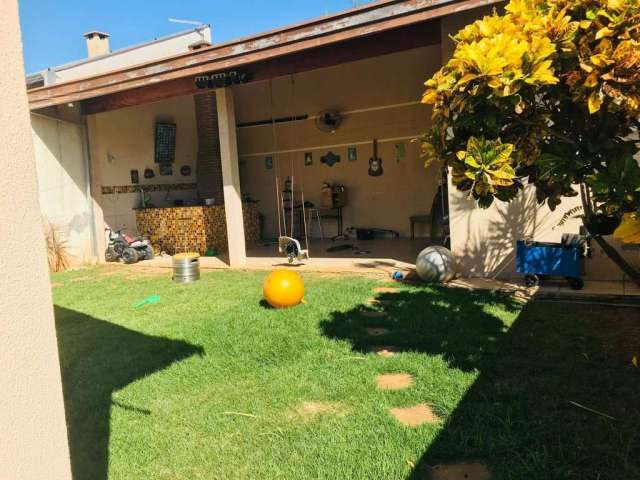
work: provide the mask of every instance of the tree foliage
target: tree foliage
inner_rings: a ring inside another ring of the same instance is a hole
[[[511,0],[504,14],[494,13],[466,27],[453,36],[456,46],[453,56],[427,83],[422,102],[433,105],[433,127],[424,137],[422,147],[428,162],[438,158],[452,167],[452,180],[459,190],[470,192],[481,207],[488,207],[494,200],[511,201],[526,182],[535,184],[538,202],[554,210],[564,196],[577,196],[575,185],[586,185],[595,213],[622,218],[624,213],[640,214],[640,168],[633,157],[639,150],[637,133],[640,113],[640,0]]]

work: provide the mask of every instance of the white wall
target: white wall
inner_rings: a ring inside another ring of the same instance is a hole
[[[191,31],[146,44],[131,47],[116,51],[110,55],[93,58],[80,63],[76,62],[54,68],[45,75],[45,81],[47,85],[70,81],[140,64],[188,52],[188,46],[196,42],[204,40],[211,43],[211,32],[209,27],[205,27],[196,31]],[[85,39],[78,38],[79,43]]]
[[[12,480],[71,479],[71,473],[60,368],[52,303],[38,195],[33,145],[30,128],[27,96],[25,87],[17,1],[0,1],[0,44],[2,48],[2,73],[0,80],[0,163],[2,169],[2,187],[0,191],[0,237],[2,244],[0,251],[0,447],[0,479]]]
[[[67,244],[74,264],[92,261],[95,256],[93,241],[93,222],[92,207],[88,195],[89,182],[87,161],[83,147],[84,133],[82,126],[64,121],[46,118],[32,113],[31,120],[33,141],[35,152],[41,211],[44,218],[61,233]]]
[[[132,233],[136,231],[135,213],[134,208],[140,205],[140,193],[101,194],[102,187],[131,185],[130,170],[135,169],[139,170],[140,186],[144,189],[145,185],[162,184],[196,183],[196,165],[198,144],[196,126],[194,101],[192,96],[183,96],[155,103],[125,108],[88,116],[87,119],[92,166],[92,187],[98,208],[106,223],[114,228],[123,228]],[[172,176],[160,176],[158,165],[154,161],[155,124],[158,120],[176,123],[176,155]],[[195,190],[177,191],[170,192],[168,200],[165,191],[148,192],[154,206],[170,206],[174,200],[181,199],[187,202],[195,202],[197,196]],[[179,170],[182,165],[191,166],[191,176],[182,176]],[[151,168],[156,175],[150,179],[144,179],[144,168]]]

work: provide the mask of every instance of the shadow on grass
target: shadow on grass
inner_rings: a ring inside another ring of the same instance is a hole
[[[194,355],[204,354],[203,348],[185,342],[147,335],[71,310],[55,306],[56,326],[60,355],[65,406],[73,475],[75,480],[105,480],[108,475],[108,453],[110,430],[110,416],[112,408],[121,408],[134,413],[146,416],[153,415],[152,411],[139,405],[128,405],[112,400],[112,393],[141,378],[168,367],[172,364]]]
[[[361,312],[372,309],[362,307],[346,312],[334,312],[330,320],[321,323],[321,327],[326,335],[332,338],[348,340],[352,343],[353,349],[365,353],[377,345],[393,345],[400,351],[413,351],[436,355],[443,355],[452,367],[467,371],[479,368],[494,354],[497,343],[507,330],[501,320],[488,311],[493,306],[512,312],[519,311],[522,306],[510,297],[498,293],[469,291],[458,289],[434,287],[430,289],[404,290],[398,293],[377,295],[376,299],[388,305],[384,309],[388,315],[383,318],[366,318]],[[366,327],[382,327],[390,331],[382,337],[372,337],[367,334]]]
[[[335,313],[321,327],[330,338],[348,340],[356,351],[367,352],[375,345],[392,345],[399,350],[444,356],[450,367],[466,371],[479,370],[477,379],[446,420],[436,440],[428,444],[408,479],[430,479],[431,467],[439,464],[479,461],[488,465],[494,479],[604,479],[640,478],[640,405],[638,398],[640,371],[631,365],[632,352],[640,352],[640,315],[637,309],[615,309],[580,305],[531,303],[523,307],[510,298],[496,293],[434,288],[409,290],[378,296],[387,301],[388,318],[363,318],[359,309]],[[509,330],[494,313],[500,310],[520,312]],[[371,337],[366,334],[366,326],[382,326],[390,331],[384,337]],[[579,407],[575,403],[612,416],[613,420]]]

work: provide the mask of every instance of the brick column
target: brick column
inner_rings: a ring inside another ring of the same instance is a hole
[[[224,199],[220,147],[220,142],[216,96],[215,92],[194,95],[196,121],[198,138],[198,148],[196,169],[197,187],[199,199],[215,198],[216,204],[224,204]]]

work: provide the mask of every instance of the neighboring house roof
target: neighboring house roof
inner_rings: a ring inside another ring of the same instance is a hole
[[[319,47],[412,25],[455,13],[496,3],[501,0],[381,0],[332,15],[248,37],[155,61],[86,78],[30,90],[28,94],[31,109],[36,109],[59,104],[93,98],[148,86],[205,73],[225,70],[301,52]]]
[[[174,54],[186,52],[189,44],[211,42],[210,26],[205,24],[195,28],[156,38],[150,41],[132,45],[103,55],[82,59],[51,67],[44,70],[26,75],[26,81],[28,89],[74,80],[83,77],[87,77],[87,71],[92,75],[96,75],[114,70],[113,63],[118,62],[118,68],[126,68],[136,64],[156,60],[167,56],[166,49],[164,55],[152,52],[152,47],[162,44],[171,43],[175,44],[173,48],[167,49]],[[110,37],[106,33],[95,31],[84,33],[85,36],[95,33],[103,37]],[[132,62],[133,55],[138,55],[138,62]],[[119,61],[117,57],[124,57]]]

